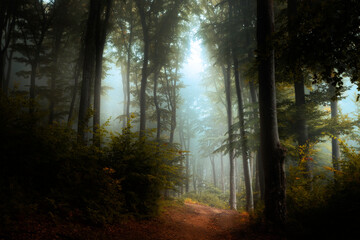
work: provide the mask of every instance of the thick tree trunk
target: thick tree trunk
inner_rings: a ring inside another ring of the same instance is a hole
[[[94,134],[93,139],[95,146],[100,147],[101,144],[100,133],[98,133],[100,127],[101,105],[101,89],[102,73],[103,55],[106,39],[107,33],[107,29],[113,0],[106,0],[105,9],[106,7],[104,20],[102,20],[102,16],[101,8],[103,10],[102,1],[98,1],[98,8],[96,24],[95,50],[95,70],[94,93],[94,109],[93,126],[93,130]]]
[[[278,132],[277,118],[276,101],[275,72],[275,65],[274,52],[270,40],[274,31],[273,0],[257,0],[257,42],[258,46],[259,96],[260,113],[261,159],[264,165],[265,181],[265,217],[268,222],[279,224],[283,224],[286,220],[285,183],[285,176],[284,165],[285,151],[280,144]]]
[[[229,150],[230,172],[230,197],[229,202],[231,210],[232,209],[237,209],[236,196],[236,178],[235,174],[236,168],[234,153],[232,147],[233,149],[233,135],[231,127],[232,125],[232,113],[231,92],[230,69],[231,71],[230,61],[229,63],[228,61],[226,69],[224,66],[223,68],[224,82],[225,86],[226,102],[227,117],[228,133]]]
[[[93,76],[93,71],[95,64],[95,30],[96,26],[97,4],[97,0],[91,0],[89,14],[87,22],[87,27],[84,42],[84,54],[83,69],[81,90],[79,111],[78,118],[78,140],[85,143],[86,141],[85,134],[85,130],[88,125],[89,116],[88,115],[88,110],[90,106],[90,96],[91,84]]]

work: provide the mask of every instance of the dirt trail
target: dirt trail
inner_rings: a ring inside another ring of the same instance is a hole
[[[122,226],[120,234],[124,240],[145,240],[150,239],[167,240],[198,240],[235,239],[233,236],[234,231],[239,229],[243,221],[246,221],[246,215],[242,215],[235,211],[231,210],[224,210],[196,204],[186,203],[181,207],[170,208],[159,218],[154,220],[142,222],[143,223],[130,222]]]
[[[264,235],[258,232],[247,231],[248,214],[240,214],[236,211],[219,209],[197,204],[185,203],[184,205],[178,206],[168,206],[160,216],[149,220],[130,220],[121,224],[115,224],[97,227],[91,227],[80,223],[60,222],[36,219],[19,224],[17,230],[8,234],[3,236],[0,234],[0,240],[6,239],[17,240],[47,240],[52,239],[60,240],[64,239],[69,240],[234,240],[239,239],[244,240],[249,239],[253,240],[276,239],[281,239],[274,236],[270,236]]]

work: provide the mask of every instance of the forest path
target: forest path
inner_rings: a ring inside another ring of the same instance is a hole
[[[150,239],[167,240],[200,240],[231,239],[235,239],[234,234],[247,219],[247,214],[240,214],[236,211],[232,210],[225,210],[197,204],[189,203],[185,203],[184,206],[178,207],[169,207],[159,218],[147,221],[137,222],[128,222],[120,229],[121,239],[132,240],[146,240]]]
[[[31,218],[18,224],[15,231],[3,236],[0,231],[0,240],[50,240],[48,239],[65,240],[241,240],[274,240],[283,239],[271,235],[263,234],[257,231],[250,230],[248,225],[249,217],[247,213],[240,214],[238,211],[220,209],[193,203],[186,203],[182,205],[167,206],[159,216],[148,220],[129,220],[123,223],[95,227],[80,223],[64,222],[51,221],[47,218]]]

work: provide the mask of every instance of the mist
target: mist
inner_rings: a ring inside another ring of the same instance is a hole
[[[294,238],[311,236],[316,233],[329,234],[322,225],[337,229],[335,235],[341,237],[347,232],[356,231],[356,222],[347,215],[358,215],[360,150],[359,115],[360,4],[356,1],[325,0],[309,1],[281,1],[129,0],[43,0],[7,1],[0,4],[1,36],[0,60],[1,116],[1,196],[8,196],[0,201],[0,221],[6,223],[0,230],[0,235],[13,240],[20,236],[11,226],[18,221],[20,229],[28,222],[44,219],[88,226],[111,226],[126,231],[117,224],[132,219],[129,223],[147,226],[144,219],[161,219],[166,208],[172,214],[202,212],[203,222],[216,222],[217,212],[231,215],[231,222],[236,222],[238,230],[244,227],[245,232],[230,233],[233,238],[257,236]],[[223,232],[206,232],[204,240],[230,231],[227,227]],[[194,228],[189,239],[198,238],[198,229]],[[45,225],[44,232],[58,232]],[[180,216],[185,219],[193,221],[194,216]]]

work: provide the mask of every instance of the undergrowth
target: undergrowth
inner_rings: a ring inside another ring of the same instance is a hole
[[[101,149],[91,144],[84,144],[77,141],[77,133],[64,123],[45,124],[39,112],[29,113],[29,101],[24,97],[16,95],[7,97],[0,95],[0,127],[1,137],[0,150],[2,154],[0,162],[0,215],[1,228],[15,226],[14,222],[27,217],[38,214],[46,215],[55,221],[60,220],[81,222],[98,225],[120,221],[125,218],[133,216],[142,218],[156,215],[161,205],[159,201],[161,193],[164,189],[171,189],[182,182],[182,167],[183,155],[178,146],[153,141],[150,133],[144,138],[140,140],[138,134],[132,131],[131,123],[119,133],[108,133],[104,131],[99,131],[104,143]]]

